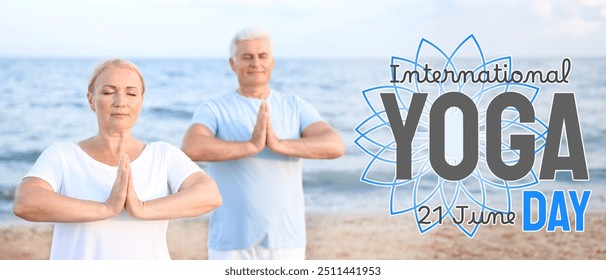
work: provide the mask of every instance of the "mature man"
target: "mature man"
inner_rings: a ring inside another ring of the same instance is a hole
[[[285,94],[270,89],[270,79],[274,64],[273,50],[269,35],[261,29],[252,28],[239,31],[231,42],[229,63],[238,80],[239,86],[236,90],[202,103],[195,112],[192,123],[183,140],[182,150],[194,160],[211,162],[208,167],[209,173],[217,183],[223,198],[223,205],[212,213],[210,220],[210,230],[208,244],[209,259],[304,259],[306,242],[304,202],[302,184],[302,158],[318,158],[327,159],[341,157],[345,151],[341,138],[330,125],[325,122],[311,105],[295,95]]]

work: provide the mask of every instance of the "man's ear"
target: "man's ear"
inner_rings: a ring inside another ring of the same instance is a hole
[[[93,94],[89,92],[87,94],[87,98],[89,105],[90,109],[94,112],[95,112],[95,108],[94,108],[92,100],[93,96]]]
[[[271,58],[272,60],[270,68],[273,72],[273,70],[275,66],[275,57],[274,59],[273,54]]]
[[[231,68],[234,73],[236,72],[235,67],[235,63],[234,59],[230,57],[229,59],[229,63]]]

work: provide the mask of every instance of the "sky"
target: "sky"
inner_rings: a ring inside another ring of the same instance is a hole
[[[452,49],[468,35],[473,34],[483,48],[496,55],[511,55],[532,57],[561,56],[606,56],[606,0],[551,1],[543,0],[478,1],[460,0],[391,1],[317,0],[296,1],[208,0],[204,1],[182,0],[79,0],[1,0],[0,5],[0,57],[103,57],[158,58],[224,58],[228,56],[228,47],[233,34],[244,28],[253,26],[267,29],[272,36],[276,57],[303,58],[368,58],[413,55],[422,37],[446,49]]]

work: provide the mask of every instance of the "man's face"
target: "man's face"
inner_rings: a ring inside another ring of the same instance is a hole
[[[260,86],[268,85],[271,77],[271,73],[274,66],[274,59],[268,41],[264,39],[254,39],[252,40],[248,40],[240,41],[237,45],[236,59],[230,58],[230,64],[232,69],[238,78],[238,81],[241,87]]]

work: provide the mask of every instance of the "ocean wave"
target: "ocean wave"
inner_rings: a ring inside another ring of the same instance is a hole
[[[14,188],[10,188],[0,187],[0,201],[8,201],[12,202],[14,199],[15,194],[15,190]]]
[[[189,74],[181,71],[170,71],[164,74],[170,78],[174,78],[185,77],[189,76],[187,75]]]
[[[336,190],[345,188],[345,189],[349,188],[353,186],[360,186],[365,184],[360,181],[360,173],[353,172],[333,171],[323,171],[319,172],[307,172],[303,174],[303,184],[306,188],[309,187],[327,187]]]
[[[169,108],[154,107],[149,109],[148,108],[148,112],[157,117],[174,117],[180,119],[191,119],[193,112],[188,111],[171,109]]]
[[[85,96],[83,96],[81,101],[66,101],[68,102],[63,101],[50,103],[42,101],[39,101],[31,102],[30,105],[33,108],[42,108],[46,110],[56,110],[60,108],[85,108],[86,103]]]
[[[42,152],[43,151],[37,150],[36,151],[14,152],[15,153],[1,154],[0,157],[0,162],[17,162],[34,163],[38,158]]]

